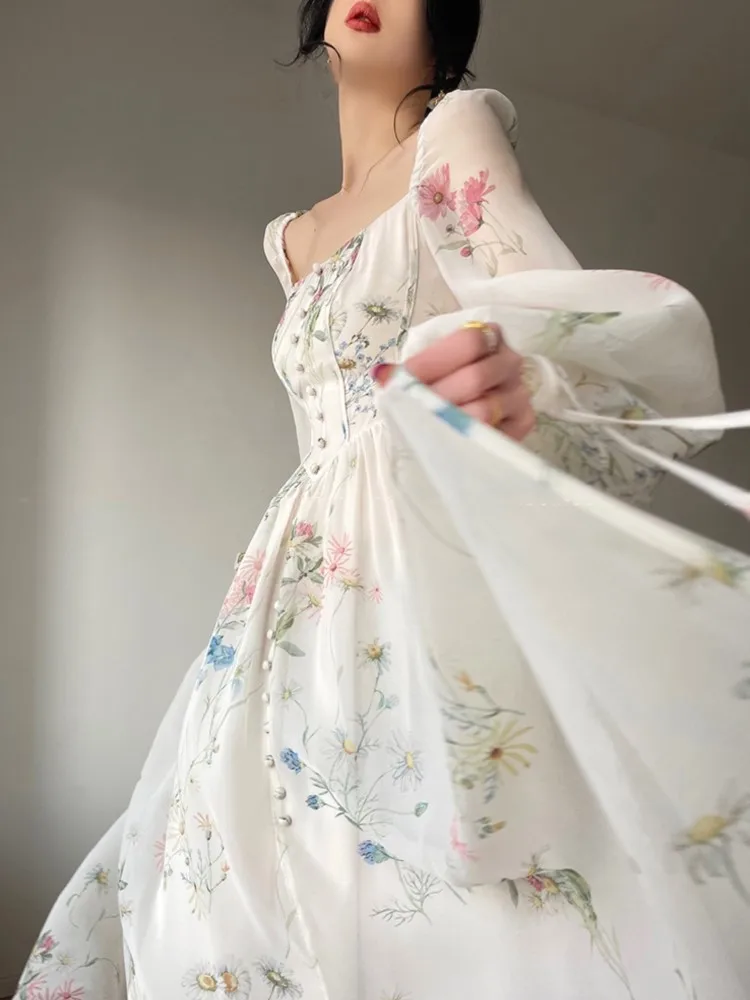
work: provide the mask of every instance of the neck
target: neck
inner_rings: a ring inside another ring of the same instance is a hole
[[[366,180],[369,171],[398,145],[399,141],[403,142],[423,120],[430,92],[420,92],[407,100],[396,114],[401,99],[374,90],[352,89],[342,84],[339,88],[339,111],[342,158],[342,190],[357,190]],[[394,132],[394,116],[396,127]]]

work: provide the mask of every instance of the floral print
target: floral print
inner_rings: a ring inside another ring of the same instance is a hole
[[[670,456],[691,450],[691,438],[635,425],[654,412],[638,395],[638,371],[627,386],[601,372],[622,344],[637,340],[676,289],[644,277],[592,278],[591,295],[560,273],[559,301],[539,279],[539,299],[494,280],[518,270],[572,270],[576,263],[514,181],[494,116],[502,98],[483,93],[450,95],[423,128],[411,194],[295,283],[283,251],[287,215],[269,227],[266,249],[288,296],[272,347],[274,365],[292,400],[303,451],[299,467],[278,492],[237,564],[211,633],[163,722],[125,816],[76,874],[50,915],[21,980],[16,1000],[286,1000],[447,1000],[468,991],[477,996],[685,1000],[686,992],[729,999],[682,946],[680,922],[666,928],[623,838],[621,822],[595,781],[609,710],[614,719],[603,768],[621,730],[640,724],[648,706],[627,700],[630,676],[664,671],[652,647],[622,663],[620,651],[636,628],[601,646],[596,615],[576,627],[578,658],[567,645],[566,628],[591,560],[593,529],[620,519],[587,484],[629,499],[644,498],[658,477],[604,433],[542,413],[538,435],[526,451],[501,439],[399,372],[386,394],[376,394],[370,371],[380,361],[398,362],[438,336],[439,328],[490,309],[524,353],[545,355],[590,409],[634,422],[622,431]],[[657,787],[680,801],[669,815],[692,817],[660,843],[686,889],[735,922],[747,911],[747,796],[733,793],[703,814],[736,765],[726,757],[717,772],[685,786],[673,771]],[[613,562],[624,553],[616,580],[634,579],[619,612],[654,603],[679,626],[691,627],[696,600],[743,598],[748,568],[734,553],[677,543],[648,550],[645,522],[629,520],[607,552]],[[595,516],[565,544],[554,530],[526,535],[539,507],[565,492],[567,508],[594,506]],[[541,545],[557,553],[535,576],[534,600],[555,593],[529,630],[512,602]],[[733,695],[745,649],[712,666],[721,702],[745,720],[744,705]],[[570,689],[568,711],[560,713],[539,647]],[[452,521],[479,482],[487,496],[475,517]],[[419,484],[419,474],[453,454],[433,488]],[[593,575],[583,593],[594,604],[609,587]],[[593,661],[603,685],[591,693],[580,677]],[[433,529],[442,512],[461,538]],[[613,710],[608,689],[617,690],[628,709]],[[512,568],[516,543],[523,546],[523,572]],[[679,692],[672,688],[669,713],[679,710]],[[634,368],[654,373],[649,356]]]
[[[497,189],[495,185],[489,183],[490,171],[486,169],[481,170],[478,176],[471,176],[465,180],[460,190],[451,190],[451,170],[449,164],[443,164],[429,177],[422,182],[419,188],[419,204],[421,215],[434,222],[440,219],[448,219],[444,226],[445,240],[438,250],[456,252],[465,258],[479,258],[490,273],[497,274],[496,254],[525,254],[523,239],[518,232],[509,232],[499,218],[494,218],[489,207],[488,197]]]
[[[208,1000],[212,997],[222,995],[240,1000],[248,1000],[251,994],[251,976],[241,963],[231,960],[215,966],[206,962],[197,964],[183,977],[183,985],[190,1000]]]
[[[586,879],[572,869],[552,869],[543,867],[541,854],[532,858],[524,879],[507,883],[514,905],[518,906],[522,893],[529,906],[536,912],[559,912],[568,908],[574,911],[589,934],[593,944],[606,964],[611,968],[624,987],[629,997],[634,996],[620,955],[616,937],[603,932],[593,902],[592,891]]]
[[[675,843],[675,849],[684,855],[691,875],[698,884],[702,884],[709,878],[727,878],[741,899],[750,907],[750,890],[739,873],[733,854],[736,847],[750,847],[750,793],[733,800],[723,800],[716,812],[703,815],[679,835]]]
[[[444,163],[429,177],[422,181],[419,186],[419,207],[422,215],[434,222],[445,217],[447,213],[456,211],[456,192],[451,189],[451,180],[450,167],[449,163]]]

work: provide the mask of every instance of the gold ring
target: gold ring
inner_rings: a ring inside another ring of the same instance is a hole
[[[499,394],[492,397],[492,405],[490,423],[492,427],[497,427],[504,421],[504,409],[502,399]]]
[[[499,333],[495,326],[481,321],[469,321],[464,324],[464,329],[475,329],[481,331],[486,341],[488,354],[493,354],[498,352],[500,347],[501,341]]]

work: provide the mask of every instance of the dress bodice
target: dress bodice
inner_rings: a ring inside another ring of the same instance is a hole
[[[273,362],[289,394],[297,417],[303,455],[306,441],[310,443],[305,465],[314,476],[336,449],[377,415],[371,370],[378,363],[399,361],[409,329],[427,316],[430,309],[436,312],[452,312],[456,304],[448,286],[442,281],[430,255],[421,251],[419,230],[413,204],[413,190],[325,261],[314,265],[310,274],[294,284],[284,249],[284,230],[297,213],[283,215],[268,226],[265,250],[287,293],[287,304],[273,339]]]

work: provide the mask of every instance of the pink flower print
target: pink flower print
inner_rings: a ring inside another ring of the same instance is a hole
[[[324,578],[330,583],[338,580],[341,575],[345,573],[351,575],[352,571],[348,565],[348,561],[351,555],[351,543],[346,535],[339,540],[334,537],[329,543],[327,557],[323,569]]]
[[[40,952],[50,953],[57,946],[57,942],[53,936],[54,935],[48,933],[43,936],[39,943],[38,948]]]
[[[84,1000],[85,994],[83,987],[78,986],[71,981],[57,988],[52,995],[51,1000]]]
[[[446,163],[440,167],[420,184],[418,189],[420,214],[434,221],[445,217],[448,211],[456,211],[456,192],[451,190],[450,165]]]
[[[253,602],[259,577],[262,571],[266,555],[265,551],[260,551],[245,557],[236,575],[225,599],[220,613],[222,617],[234,612],[241,608],[249,608]]]
[[[226,597],[221,609],[221,616],[223,617],[242,607],[246,608],[251,606],[255,595],[256,587],[255,583],[249,578],[243,575],[238,575],[235,579]]]
[[[368,593],[368,598],[374,603],[378,605],[382,603],[383,599],[383,594],[382,589],[376,585],[371,587]]]
[[[451,848],[463,861],[477,861],[476,854],[470,850],[466,843],[460,840],[458,825],[458,818],[453,819],[450,829],[450,836]]]
[[[469,246],[461,248],[460,255],[465,258],[473,258],[473,247]]]
[[[264,549],[255,553],[250,558],[249,563],[251,571],[257,582],[257,578],[260,574],[264,566],[266,553]]]
[[[537,893],[542,893],[545,888],[543,881],[535,875],[531,874],[527,878],[528,882]]]
[[[469,237],[477,232],[484,222],[482,207],[486,202],[487,196],[496,189],[495,185],[488,186],[489,170],[482,170],[478,178],[472,177],[466,181],[459,197],[459,208],[460,222],[465,236]]]
[[[154,858],[156,866],[158,872],[163,872],[165,863],[166,844],[164,839],[157,841],[154,845]]]
[[[314,537],[314,528],[312,524],[308,522],[300,521],[295,525],[294,534],[296,538],[308,539]]]
[[[673,288],[674,284],[671,280],[661,275],[649,273],[645,273],[644,276],[653,290],[661,290],[668,291]]]

